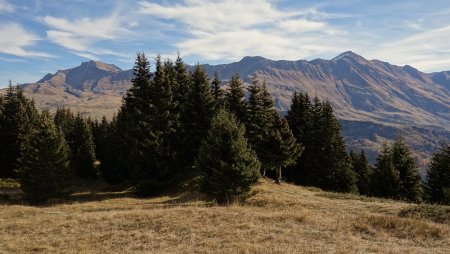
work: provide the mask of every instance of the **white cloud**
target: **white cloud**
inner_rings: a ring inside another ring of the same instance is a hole
[[[420,20],[407,20],[403,22],[404,25],[412,29],[416,30],[420,30],[422,29],[422,25],[424,20],[422,19],[418,19]]]
[[[13,5],[6,0],[0,0],[0,13],[12,13],[16,10],[15,9],[14,5]]]
[[[41,39],[38,36],[25,30],[20,24],[14,23],[4,23],[0,25],[0,53],[18,56],[23,57],[52,57],[48,53],[42,52],[27,50],[27,48],[33,45],[37,41]]]
[[[95,61],[99,59],[95,56],[91,54],[87,53],[72,52],[75,54],[81,57],[91,60],[95,60]]]
[[[48,16],[41,18],[41,21],[51,29],[47,31],[47,36],[49,41],[68,49],[80,56],[92,59],[97,58],[93,55],[121,55],[119,53],[96,46],[97,43],[104,41],[117,40],[129,34],[129,30],[123,27],[123,23],[116,12],[111,15],[111,16],[93,19],[91,18],[85,17],[74,20],[70,20],[65,18],[59,18]]]
[[[337,52],[349,44],[343,36],[345,32],[328,24],[326,20],[334,16],[314,9],[281,11],[268,0],[251,0],[247,1],[227,0],[218,1],[196,0],[185,0],[180,4],[161,4],[144,1],[139,2],[140,12],[155,18],[180,23],[177,27],[183,32],[188,32],[189,37],[172,43],[184,55],[196,55],[208,60],[236,60],[247,55],[259,55],[279,59],[295,59],[326,52]]]
[[[374,54],[378,58],[389,61],[396,64],[403,65],[411,65],[423,71],[435,71],[442,70],[442,66],[446,66],[448,70],[450,66],[450,50],[448,46],[448,38],[450,38],[450,25],[439,28],[415,34],[403,39],[394,42],[386,43],[380,46],[379,50],[375,51]]]

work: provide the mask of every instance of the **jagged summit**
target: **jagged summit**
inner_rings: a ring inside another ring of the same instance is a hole
[[[107,64],[99,61],[89,60],[91,61],[83,62],[82,63],[79,67],[88,68],[95,68],[109,72],[117,73],[123,70],[112,64]]]
[[[270,60],[261,56],[246,56],[242,58],[239,62],[248,62],[257,61],[261,61]]]
[[[332,61],[336,61],[341,60],[346,58],[358,60],[366,60],[366,59],[359,55],[351,51],[347,51],[340,54],[332,59],[330,60]]]

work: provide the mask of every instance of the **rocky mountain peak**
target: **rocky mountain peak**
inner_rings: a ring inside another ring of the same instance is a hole
[[[120,68],[112,64],[107,64],[99,61],[95,61],[91,60],[87,62],[82,62],[82,64],[78,67],[75,68],[93,69],[93,70],[97,69],[109,72],[116,73],[123,71]]]
[[[351,51],[346,51],[333,58],[332,61],[336,61],[334,62],[341,60],[349,59],[358,61],[363,60],[367,61],[366,59],[359,55]]]

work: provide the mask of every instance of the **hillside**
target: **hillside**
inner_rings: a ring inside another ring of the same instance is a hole
[[[377,60],[368,60],[352,52],[348,51],[330,60],[317,59],[310,61],[303,60],[293,61],[275,61],[260,57],[246,57],[235,63],[216,65],[204,65],[210,76],[217,71],[224,84],[237,72],[248,83],[254,74],[266,81],[269,90],[273,96],[278,110],[285,113],[289,107],[293,91],[305,92],[330,101],[338,118],[343,125],[343,132],[350,150],[366,149],[372,163],[383,141],[392,141],[402,134],[418,158],[419,165],[424,169],[431,153],[437,150],[441,142],[450,141],[450,72],[424,73],[410,66],[397,66]],[[36,83],[22,85],[26,94],[34,99],[38,107],[54,110],[58,107],[64,106],[82,114],[98,118],[105,115],[110,119],[120,106],[122,97],[131,84],[132,70],[122,70],[116,66],[95,61],[89,61],[71,69],[58,71],[54,74],[48,74]]]
[[[217,206],[196,193],[186,192],[147,199],[136,198],[127,191],[112,191],[111,187],[100,187],[75,193],[67,200],[53,201],[53,205],[46,207],[33,207],[21,205],[0,205],[0,253],[47,253],[51,252],[70,253],[177,253],[388,253],[450,253],[450,223],[449,219],[436,222],[423,219],[403,218],[415,205],[387,200],[323,192],[317,189],[295,186],[287,184],[278,185],[262,179],[255,189],[256,194],[244,204],[229,207]]]

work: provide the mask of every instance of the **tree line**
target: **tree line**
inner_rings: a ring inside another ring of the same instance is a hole
[[[53,115],[47,111],[37,112],[33,102],[24,97],[21,88],[10,85],[5,96],[0,99],[0,178],[18,178],[29,202],[42,203],[50,198],[66,195],[74,178],[88,179],[102,177],[112,184],[129,181],[135,184],[137,193],[147,196],[160,194],[169,188],[193,178],[198,179],[201,191],[212,196],[218,203],[228,203],[244,199],[248,196],[252,185],[268,171],[278,184],[282,179],[298,184],[316,186],[330,191],[347,192],[419,202],[425,200],[441,203],[450,203],[450,147],[445,147],[433,156],[426,183],[422,183],[413,156],[401,138],[390,147],[386,144],[383,148],[374,167],[370,166],[364,152],[348,154],[338,121],[329,102],[300,93],[294,93],[290,109],[285,117],[279,114],[264,82],[255,76],[247,89],[237,73],[230,79],[226,89],[222,89],[220,80],[216,72],[211,82],[202,65],[196,65],[190,73],[179,56],[174,63],[169,59],[163,60],[159,55],[155,61],[155,71],[151,74],[149,61],[143,53],[138,53],[133,70],[132,86],[123,98],[123,104],[110,122],[104,116],[101,121],[89,119],[61,107]]]

